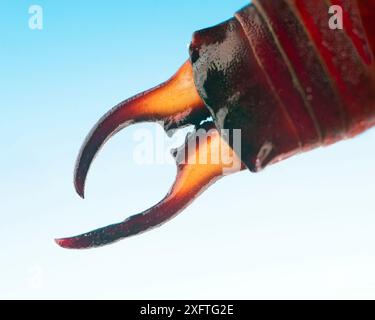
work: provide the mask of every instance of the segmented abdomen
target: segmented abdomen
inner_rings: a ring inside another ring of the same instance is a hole
[[[332,143],[357,134],[373,125],[375,117],[374,80],[375,75],[373,56],[362,22],[359,9],[356,0],[255,0],[253,4],[246,7],[237,13],[234,18],[219,26],[201,31],[195,34],[191,48],[191,54],[197,88],[212,113],[219,128],[234,129],[238,128],[242,130],[242,145],[241,154],[243,161],[252,171],[258,171],[268,164],[285,158],[301,151]],[[329,7],[338,4],[344,9],[344,29],[331,29],[329,23],[330,18]],[[373,0],[363,0],[373,4]]]

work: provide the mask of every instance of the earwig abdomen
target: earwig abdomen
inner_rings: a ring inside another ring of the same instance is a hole
[[[93,159],[108,139],[122,129],[132,124],[145,121],[157,121],[167,130],[193,125],[196,131],[187,138],[185,145],[173,152],[178,167],[176,181],[164,199],[153,207],[122,222],[74,237],[55,240],[61,247],[78,249],[98,247],[145,232],[161,225],[178,214],[212,184],[222,177],[248,168],[255,172],[297,153],[324,146],[352,137],[375,125],[375,0],[253,0],[253,4],[247,6],[235,14],[233,18],[215,27],[196,32],[190,48],[190,58],[171,79],[159,86],[124,101],[107,113],[97,124],[87,137],[78,158],[74,179],[77,192],[83,197],[87,175]],[[342,27],[335,28],[330,22],[333,6],[342,13]],[[241,131],[241,142],[232,140],[231,130]]]
[[[374,83],[375,73],[373,56],[356,0],[337,1],[267,0],[255,0],[253,4],[241,9],[233,18],[218,26],[195,33],[191,47],[191,60],[193,64],[195,81],[199,93],[211,112],[218,129],[242,129],[242,142],[241,159],[251,171],[259,171],[269,164],[276,162],[299,152],[330,144],[355,135],[374,125],[375,115]],[[331,29],[329,25],[329,5],[342,2],[345,29]]]

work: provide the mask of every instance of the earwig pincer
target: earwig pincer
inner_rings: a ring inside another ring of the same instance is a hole
[[[186,145],[174,152],[178,169],[176,181],[165,199],[150,209],[123,222],[75,237],[55,240],[63,248],[78,249],[98,247],[156,228],[176,216],[210,185],[225,175],[247,169],[256,172],[296,154],[354,137],[375,125],[375,0],[255,0],[224,23],[194,33],[190,48],[190,57],[172,78],[163,84],[123,102],[110,111],[101,119],[88,136],[78,157],[75,173],[75,187],[79,195],[84,197],[85,182],[92,161],[107,140],[122,129],[130,125],[141,122],[159,122],[167,131],[193,125],[196,131],[187,138]],[[342,9],[343,28],[332,29],[329,24],[332,5]],[[222,158],[212,161],[213,153],[224,146],[229,149],[229,160]],[[208,162],[192,161],[203,154],[208,155]],[[240,132],[241,144],[236,144],[232,132]],[[196,134],[203,129],[207,137]]]

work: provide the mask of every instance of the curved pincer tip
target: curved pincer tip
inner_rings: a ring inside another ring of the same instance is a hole
[[[61,247],[65,249],[71,249],[77,246],[77,244],[74,244],[73,241],[68,240],[70,239],[55,239],[55,243],[59,245]]]
[[[117,106],[109,112],[100,120],[87,137],[79,154],[76,164],[74,176],[74,184],[77,192],[83,199],[85,194],[85,184],[88,172],[95,157],[107,140],[111,138],[114,134],[125,127],[137,122],[143,121],[143,117],[147,117],[146,111],[139,107],[139,100],[143,97],[138,95],[138,97],[125,101]]]
[[[74,176],[74,183],[75,189],[78,195],[83,199],[85,198],[85,183],[87,176],[88,171],[92,160],[88,162],[84,162],[80,155],[80,158],[78,159]]]

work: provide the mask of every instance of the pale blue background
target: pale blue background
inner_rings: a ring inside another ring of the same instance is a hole
[[[0,214],[0,298],[123,298],[127,299],[234,298],[375,298],[375,202],[375,129],[359,138],[291,159],[256,175],[246,172],[227,178],[216,184],[176,219],[162,228],[103,249],[87,251],[66,251],[54,245],[53,238],[76,234],[119,221],[154,204],[164,196],[173,180],[175,169],[173,165],[141,167],[133,162],[134,130],[145,127],[154,130],[154,126],[139,126],[125,131],[110,141],[94,164],[88,180],[87,201],[80,200],[73,190],[72,177],[74,161],[85,136],[99,117],[117,102],[168,79],[187,57],[187,46],[193,31],[216,23],[230,17],[235,10],[246,4],[247,0],[199,0],[77,1],[57,0],[41,1],[3,0],[1,4],[0,35]],[[44,31],[31,31],[28,27],[28,6],[39,3],[44,9]]]

